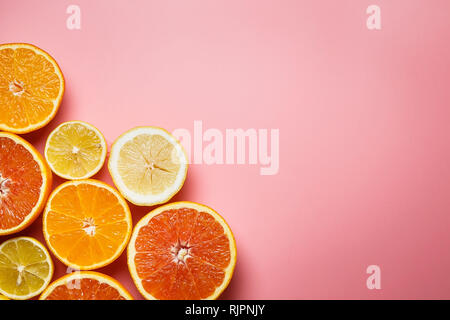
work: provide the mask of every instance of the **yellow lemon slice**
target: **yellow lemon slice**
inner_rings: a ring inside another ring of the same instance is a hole
[[[134,204],[144,206],[149,206],[164,203],[174,196],[182,187],[186,178],[188,165],[188,160],[186,154],[181,145],[173,136],[164,129],[153,127],[139,127],[131,130],[120,136],[114,143],[112,147],[108,165],[109,170],[115,184],[124,197]]]
[[[0,246],[0,293],[10,299],[22,300],[29,299],[40,294],[49,284],[53,275],[53,263],[49,254],[45,247],[38,240],[28,237],[18,237],[3,242]]]
[[[70,121],[59,125],[48,137],[45,148],[45,157],[52,171],[59,176],[66,179],[73,180],[86,179],[93,176],[100,170],[104,163],[106,158],[107,148],[105,139],[99,130],[87,123],[80,121]]]

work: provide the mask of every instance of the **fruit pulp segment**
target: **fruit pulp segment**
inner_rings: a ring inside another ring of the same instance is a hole
[[[56,100],[60,91],[60,80],[58,76],[55,72],[55,67],[43,55],[37,54],[32,50],[25,48],[5,48],[0,51],[0,104],[2,108],[0,115],[0,123],[4,123],[13,128],[22,128],[39,122],[47,118],[52,113],[54,106],[54,100]]]
[[[148,224],[141,228],[135,243],[136,254],[134,258],[138,276],[142,280],[142,284],[146,291],[158,299],[201,299],[211,296],[217,287],[221,285],[225,276],[225,269],[229,266],[231,258],[230,253],[230,243],[222,225],[218,222],[208,213],[189,208],[166,210],[151,219]]]
[[[26,148],[7,137],[0,137],[0,229],[10,229],[17,226],[22,223],[25,218],[33,209],[38,202],[43,181],[39,165],[35,160],[30,152]]]
[[[128,189],[140,194],[159,194],[163,192],[175,182],[180,165],[176,150],[172,144],[166,139],[160,135],[141,134],[135,137],[131,140],[125,143],[120,152],[118,164],[118,171]]]
[[[60,190],[51,200],[51,206],[47,216],[47,231],[51,245],[61,256],[71,262],[81,265],[90,265],[109,258],[113,256],[124,240],[123,235],[127,234],[128,226],[124,209],[114,194],[104,188],[88,184],[81,184],[77,185],[70,185]]]
[[[79,123],[72,123],[61,126],[51,137],[50,145],[46,153],[48,160],[57,171],[61,174],[73,177],[82,177],[96,168],[99,164],[103,151],[101,138],[91,129]]]

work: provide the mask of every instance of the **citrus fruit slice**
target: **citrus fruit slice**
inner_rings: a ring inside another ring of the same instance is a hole
[[[104,163],[106,158],[107,148],[105,139],[99,130],[87,123],[79,121],[71,121],[60,124],[50,135],[47,140],[45,148],[45,157],[50,167],[54,173],[63,178],[71,180],[80,179],[87,179],[94,175],[100,170]]]
[[[0,246],[0,293],[11,299],[22,300],[28,299],[38,295],[45,289],[50,282],[53,275],[53,263],[47,250],[38,240],[28,237],[18,237],[3,242]]]
[[[46,290],[42,294],[39,299],[42,300],[133,300],[133,298],[127,290],[116,280],[106,275],[97,272],[87,271],[82,271],[69,274],[62,277],[50,284]]]
[[[48,246],[58,259],[68,266],[80,270],[90,270],[105,266],[117,259],[125,248],[131,235],[132,223],[130,211],[126,202],[116,190],[102,182],[94,180],[81,180],[79,181],[69,181],[56,188],[50,196],[43,217],[43,233]]]
[[[0,295],[0,300],[10,300],[8,298],[2,295]]]
[[[52,174],[45,161],[38,151],[30,144],[23,139],[13,134],[0,132],[0,236],[15,233],[22,230],[31,224],[41,212],[44,206],[51,189],[52,183]]]
[[[131,130],[120,136],[114,143],[111,150],[108,167],[114,182],[116,186],[125,198],[136,205],[149,206],[166,202],[180,190],[186,178],[188,163],[187,157],[180,143],[169,133],[163,129],[152,127],[139,127]]]
[[[38,129],[46,125],[53,119],[57,112],[61,103],[65,88],[64,77],[57,63],[49,54],[38,48],[29,44],[13,43],[15,44],[0,44],[0,130],[3,130],[16,133],[27,133]]]
[[[212,209],[203,205],[190,202],[176,202],[159,207],[152,211],[138,222],[133,232],[128,248],[128,264],[131,275],[138,289],[145,298],[150,299],[190,300],[195,299],[216,299],[227,287],[232,277],[236,262],[236,247],[233,235],[229,227],[223,218]]]

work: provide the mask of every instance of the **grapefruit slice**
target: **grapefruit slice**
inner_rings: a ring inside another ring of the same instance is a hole
[[[183,185],[186,178],[188,165],[187,157],[180,143],[169,133],[164,129],[153,127],[139,127],[131,130],[120,136],[114,143],[112,147],[108,165],[109,170],[116,186],[125,198],[136,205],[145,206],[150,206],[167,202],[171,198],[180,190]]]
[[[0,236],[16,233],[28,227],[37,217],[41,213],[51,189],[52,183],[52,174],[45,161],[38,151],[30,144],[22,138],[10,133],[0,132]]]
[[[40,294],[49,284],[53,275],[53,263],[47,250],[38,240],[28,237],[21,237],[12,239],[6,241],[0,245],[0,293],[11,299],[22,300],[29,299]]]
[[[216,299],[227,287],[232,277],[236,262],[236,244],[231,230],[223,218],[209,207],[191,202],[176,202],[159,207],[152,211],[138,222],[133,232],[128,248],[128,264],[131,275],[138,289],[146,299],[180,300],[207,299]]]
[[[65,179],[73,180],[90,178],[98,172],[102,167],[105,161],[107,150],[106,141],[100,131],[90,124],[80,121],[71,121],[60,124],[50,135],[47,140],[45,148],[45,157],[53,172],[57,175]]]
[[[77,272],[66,275],[53,282],[42,294],[39,299],[42,300],[133,300],[133,298],[129,292],[116,280],[106,275],[97,272],[87,271]]]
[[[117,191],[105,183],[95,180],[67,181],[56,188],[50,196],[43,217],[43,231],[45,239],[49,248],[60,261],[72,268],[82,270],[91,270],[105,266],[117,259],[124,250],[131,235],[132,223],[130,210],[126,202]]]
[[[31,44],[14,43],[0,45],[0,130],[3,130],[15,133],[27,133],[38,129],[49,123],[55,116],[60,106],[65,88],[64,77],[57,63],[49,54]]]

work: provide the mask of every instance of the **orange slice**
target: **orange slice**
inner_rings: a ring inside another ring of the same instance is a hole
[[[128,248],[128,264],[131,275],[138,289],[145,298],[152,299],[190,300],[195,299],[216,299],[227,287],[232,277],[236,262],[236,247],[233,235],[225,220],[217,213],[207,206],[190,202],[176,202],[159,207],[152,211],[138,222],[133,232]]]
[[[16,133],[27,133],[41,128],[47,124],[53,119],[57,112],[61,103],[65,88],[65,84],[63,75],[57,63],[49,54],[38,48],[29,44],[14,43],[0,45],[0,130],[3,130]]]
[[[68,266],[80,270],[90,270],[106,266],[118,258],[125,248],[131,235],[132,223],[130,211],[126,202],[117,191],[105,183],[94,180],[68,181],[56,188],[50,196],[43,217],[43,233],[48,246],[58,259]]]
[[[0,132],[0,236],[16,233],[28,227],[38,216],[41,212],[44,206],[51,189],[52,183],[52,174],[44,159],[40,154],[33,146],[23,139],[11,133]]]
[[[46,290],[42,294],[39,299],[42,300],[133,300],[133,298],[129,292],[116,280],[106,275],[97,272],[87,271],[75,272],[64,276],[50,284]]]

